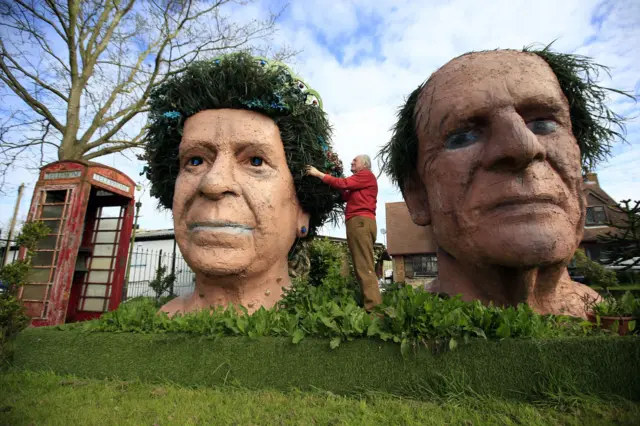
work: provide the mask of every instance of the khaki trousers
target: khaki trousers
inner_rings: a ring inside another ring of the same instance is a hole
[[[378,280],[375,272],[374,245],[377,235],[377,225],[375,219],[361,216],[355,216],[346,221],[347,237],[348,246],[351,254],[356,277],[361,289],[365,310],[370,311],[377,305],[381,303],[381,296],[378,284]]]

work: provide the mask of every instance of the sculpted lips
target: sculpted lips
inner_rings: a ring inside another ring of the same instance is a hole
[[[543,195],[537,196],[531,195],[533,196],[522,196],[506,197],[499,200],[489,206],[489,209],[498,209],[503,207],[507,207],[520,205],[537,204],[547,204],[560,205],[560,200],[556,197],[548,195]]]
[[[533,215],[547,215],[553,212],[559,213],[564,212],[559,197],[552,196],[546,195],[538,195],[522,196],[524,195],[502,197],[486,204],[482,211],[491,216],[497,215],[501,217],[505,215],[510,216],[517,217]]]
[[[188,230],[192,232],[205,231],[232,232],[236,232],[240,233],[253,231],[254,227],[247,225],[230,221],[222,220],[216,220],[214,221],[199,221],[189,222],[187,225]]]

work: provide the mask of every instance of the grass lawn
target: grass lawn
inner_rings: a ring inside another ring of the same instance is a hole
[[[389,425],[442,425],[446,424],[475,425],[488,424],[511,425],[517,424],[538,425],[638,425],[640,420],[640,404],[621,400],[607,402],[587,397],[574,398],[560,395],[553,395],[537,403],[512,402],[493,398],[477,397],[462,392],[426,402],[399,398],[388,395],[337,396],[323,391],[305,392],[254,391],[230,387],[218,388],[187,388],[168,383],[163,385],[109,380],[94,380],[59,376],[52,373],[37,373],[22,371],[11,371],[0,375],[0,425],[174,425],[215,424],[268,425],[272,424]]]

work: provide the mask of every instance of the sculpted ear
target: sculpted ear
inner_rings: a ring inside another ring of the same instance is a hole
[[[402,190],[403,197],[410,213],[413,222],[418,225],[423,226],[431,225],[431,218],[428,199],[426,189],[422,181],[414,170],[406,179],[405,179]]]

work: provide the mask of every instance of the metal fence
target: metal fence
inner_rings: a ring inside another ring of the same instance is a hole
[[[0,267],[3,267],[2,262],[4,258],[5,252],[9,247],[9,251],[10,249],[6,262],[7,264],[12,263],[18,259],[19,252],[18,248],[15,244],[15,240],[10,241],[6,239],[0,239]]]
[[[160,296],[174,295],[179,296],[187,294],[193,291],[195,287],[195,276],[193,272],[179,254],[174,252],[164,252],[161,250],[148,250],[133,251],[131,258],[131,262],[128,282],[124,285],[122,301],[136,297],[156,297],[155,291],[150,287],[149,283],[155,279],[159,266],[166,266],[166,274],[175,273],[175,280],[172,287]]]

